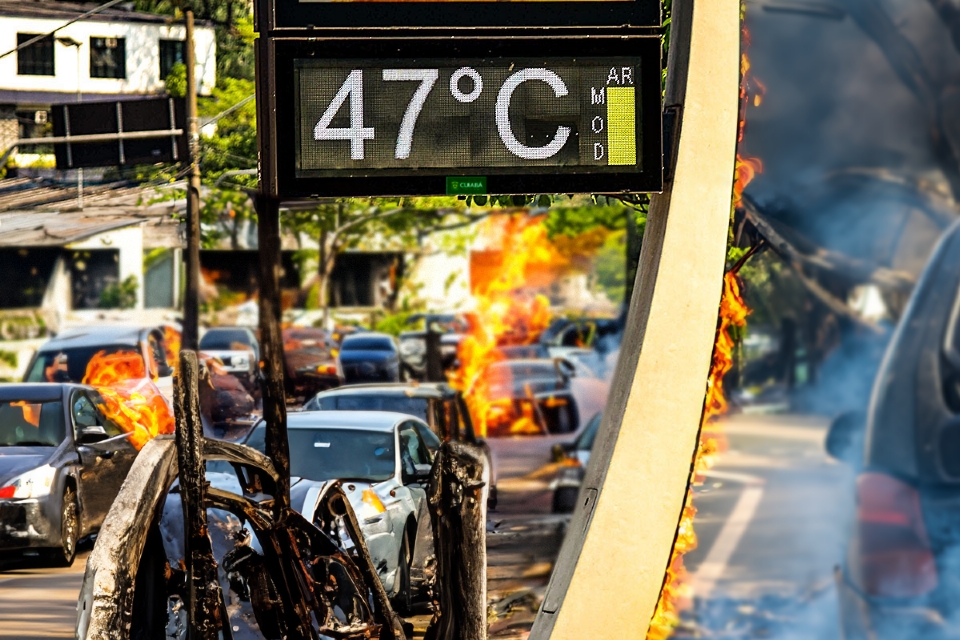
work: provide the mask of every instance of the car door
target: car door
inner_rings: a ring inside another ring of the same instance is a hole
[[[79,487],[84,528],[98,528],[113,502],[136,455],[136,451],[127,438],[119,437],[125,433],[105,416],[99,407],[103,405],[103,400],[96,392],[78,391],[73,394],[71,402],[71,411],[80,462]],[[100,427],[104,432],[99,443],[81,433],[85,427]]]
[[[401,464],[401,479],[404,486],[409,492],[413,503],[413,512],[417,513],[426,497],[426,482],[416,478],[417,466],[432,465],[433,456],[429,448],[420,436],[419,429],[430,431],[424,424],[410,420],[403,423],[399,428],[399,440]]]

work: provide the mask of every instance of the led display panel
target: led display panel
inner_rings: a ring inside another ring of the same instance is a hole
[[[402,56],[396,58],[297,56],[295,50],[284,64],[292,89],[289,100],[278,95],[276,125],[280,140],[286,141],[278,168],[282,181],[298,195],[340,195],[372,189],[377,196],[452,192],[448,177],[468,177],[483,180],[476,192],[505,193],[565,192],[578,177],[595,192],[656,191],[661,183],[659,92],[660,74],[658,50],[645,57],[635,45],[633,55],[624,55],[542,56],[508,54],[454,57]]]
[[[408,61],[402,68],[386,68],[374,60],[295,61],[298,99],[297,176],[333,176],[339,171],[393,173],[397,175],[409,169],[444,170],[454,167],[501,174],[518,168],[548,170],[585,166],[595,170],[641,170],[643,161],[636,153],[641,133],[636,99],[639,59],[613,58],[554,62],[546,67],[542,59],[458,60],[456,68],[443,60]]]

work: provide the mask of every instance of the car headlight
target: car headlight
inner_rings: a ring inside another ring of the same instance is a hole
[[[357,518],[362,529],[365,535],[370,535],[380,533],[386,533],[389,529],[389,524],[386,509],[379,497],[373,490],[368,488],[363,491],[362,496],[362,502],[358,505],[354,505]]]
[[[50,494],[56,469],[47,464],[20,475],[9,482],[4,486],[0,488],[0,498],[9,498],[24,499],[44,497]]]

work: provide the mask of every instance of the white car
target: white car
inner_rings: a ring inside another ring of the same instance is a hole
[[[434,456],[441,442],[423,421],[407,414],[373,411],[308,411],[288,413],[288,438],[290,447],[291,501],[293,507],[312,521],[320,499],[334,482],[339,480],[354,509],[367,546],[387,594],[399,610],[406,611],[419,600],[433,554],[433,539],[426,494]],[[265,423],[259,422],[245,444],[265,452]]]

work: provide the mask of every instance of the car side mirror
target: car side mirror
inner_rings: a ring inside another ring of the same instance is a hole
[[[857,467],[862,463],[863,454],[862,449],[864,440],[865,416],[861,411],[849,411],[839,414],[832,422],[827,433],[825,443],[825,449],[830,456],[840,461],[845,462]]]
[[[79,431],[77,441],[81,444],[93,444],[101,442],[107,439],[108,436],[105,430],[102,426],[85,426]]]
[[[414,477],[416,481],[425,481],[429,480],[432,474],[432,465],[428,464],[416,464]]]

